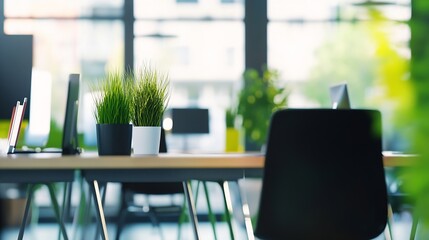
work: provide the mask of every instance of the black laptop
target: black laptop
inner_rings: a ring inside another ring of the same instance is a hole
[[[63,127],[62,148],[60,149],[49,148],[39,149],[16,149],[16,145],[17,141],[9,141],[8,154],[27,153],[37,153],[41,152],[46,153],[61,153],[64,155],[69,155],[78,154],[79,152],[77,133],[77,125],[78,103],[79,96],[80,76],[79,74],[69,74],[68,88],[65,117]],[[20,126],[18,130],[9,134],[17,134],[9,137],[10,138],[16,138],[17,140],[20,130]]]

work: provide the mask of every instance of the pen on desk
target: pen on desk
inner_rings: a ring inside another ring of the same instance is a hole
[[[16,106],[14,106],[12,119],[11,122],[10,133],[9,140],[9,144],[13,141],[12,139],[14,136],[14,132],[16,123],[15,123],[17,119],[16,120],[18,112],[19,108],[18,110],[20,103],[20,101],[17,101]]]
[[[9,142],[9,147],[12,143],[12,145],[15,145],[17,140],[17,131],[19,131],[18,126],[19,128],[19,123],[16,121],[19,121],[20,115],[19,116],[20,112],[22,116],[22,106],[20,105],[20,101],[17,101],[17,102],[14,113],[14,118],[12,124],[12,125]]]
[[[28,98],[24,97],[23,102],[23,113],[25,113],[27,104],[27,99]]]
[[[13,124],[15,112],[16,106],[13,106],[11,118],[8,132],[8,140],[10,140],[11,131]]]
[[[27,100],[26,96],[23,100],[23,103],[21,109],[22,113],[21,111],[21,118],[19,119],[19,123],[17,131],[19,131],[16,134],[16,141],[18,140],[19,136],[22,123],[22,122],[24,118],[27,102]]]

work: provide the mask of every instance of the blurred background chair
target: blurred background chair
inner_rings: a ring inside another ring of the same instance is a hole
[[[169,113],[171,115],[172,125],[171,133],[174,135],[184,136],[182,152],[190,152],[189,140],[188,137],[206,134],[210,134],[210,122],[209,109],[203,108],[172,108]],[[225,209],[224,214],[224,218],[228,226],[231,239],[234,239],[234,235],[232,225],[232,201],[229,189],[229,183],[226,181],[219,181],[215,182],[221,187]],[[213,231],[215,240],[217,239],[216,230],[216,217],[212,209],[212,204],[211,204],[207,181],[198,182],[196,193],[196,199],[198,196],[198,189],[201,182],[203,188],[208,210],[208,215]]]
[[[200,136],[210,133],[209,128],[209,110],[205,108],[173,108],[168,111],[166,115],[170,117],[172,121],[171,131],[172,135],[180,137],[183,144],[181,150],[184,152],[189,152],[191,147],[190,145],[189,138],[193,136]]]
[[[268,140],[261,198],[255,235],[262,239],[371,239],[377,237],[386,229],[387,219],[387,192],[382,158],[381,131],[381,116],[378,111],[370,110],[295,109],[287,109],[275,113],[272,118]]]
[[[161,216],[174,216],[178,218],[179,230],[178,238],[180,239],[180,227],[186,216],[185,205],[179,205],[171,201],[172,204],[162,205],[151,205],[149,201],[145,201],[145,205],[136,204],[134,197],[139,194],[147,197],[153,195],[163,195],[184,194],[183,190],[183,186],[181,182],[161,182],[157,183],[122,183],[120,208],[118,216],[116,239],[119,240],[128,215],[133,214],[141,215],[149,217],[153,225],[159,229],[159,221]],[[192,135],[209,134],[209,113],[208,109],[202,108],[173,108],[168,111],[166,115],[171,118],[173,124],[170,132],[175,135],[183,135],[183,152],[190,152],[190,147],[187,138]],[[231,239],[235,239],[232,228],[232,203],[230,196],[228,183],[223,180],[218,182],[222,190],[225,209],[224,215],[228,225]],[[216,218],[215,214],[212,210],[207,182],[199,182],[198,180],[195,190],[195,203],[198,199],[198,191],[200,187],[200,183],[203,188],[208,210],[208,217],[213,230],[214,238],[217,239],[216,230]],[[167,146],[165,134],[165,130],[163,128],[161,132],[160,149],[161,154],[167,152]],[[163,238],[161,230],[161,238]]]
[[[137,214],[147,216],[155,227],[157,227],[160,231],[161,236],[163,240],[162,232],[159,227],[159,220],[161,215],[176,216],[179,224],[179,232],[181,222],[184,218],[179,216],[185,214],[185,211],[183,211],[184,205],[171,203],[166,205],[151,205],[149,201],[146,201],[147,204],[142,206],[135,203],[134,198],[136,194],[155,195],[163,195],[184,194],[182,182],[160,182],[158,183],[122,183],[121,192],[121,200],[119,214],[118,213],[119,218],[117,224],[116,240],[119,239],[125,223],[127,215],[132,214]],[[160,149],[160,153],[164,153],[167,152],[167,148],[164,131],[162,128],[161,132]]]

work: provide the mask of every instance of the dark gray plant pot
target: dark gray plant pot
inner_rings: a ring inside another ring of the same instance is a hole
[[[100,156],[107,155],[131,155],[132,124],[96,124],[97,139],[98,153]]]

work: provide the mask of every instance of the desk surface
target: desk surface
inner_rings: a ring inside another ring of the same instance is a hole
[[[148,169],[155,168],[159,169],[168,168],[208,168],[237,168],[260,169],[264,167],[264,155],[256,153],[234,154],[160,154],[157,156],[108,156],[99,157],[96,153],[87,153],[75,156],[61,156],[60,154],[42,153],[25,155],[21,154],[4,156],[0,156],[0,170],[12,169],[16,170],[35,169],[80,169],[84,170],[95,169],[134,169],[143,168]],[[414,162],[416,156],[409,154],[385,153],[383,155],[384,166],[388,167],[409,166]]]
[[[77,156],[63,156],[56,154],[39,153],[26,155],[19,154],[0,157],[0,182],[24,182],[28,183],[53,182],[69,182],[73,180],[73,170],[80,170],[87,181],[91,183],[98,208],[98,217],[106,239],[107,233],[101,202],[99,195],[97,181],[104,182],[131,182],[186,181],[190,179],[218,181],[236,180],[245,177],[258,177],[262,176],[264,164],[264,154],[170,154],[160,154],[156,156],[110,156],[100,157],[96,154],[84,154]],[[415,155],[383,154],[384,167],[392,167],[412,165]],[[192,197],[189,197],[189,209],[193,209]],[[195,230],[198,222],[193,220]]]
[[[91,153],[73,156],[62,156],[59,154],[51,154],[42,153],[38,154],[31,154],[25,155],[21,154],[5,156],[0,157],[0,169],[92,169],[119,169],[142,168],[262,168],[264,160],[263,155],[259,154],[160,154],[156,156],[104,156],[100,157],[96,154]]]

